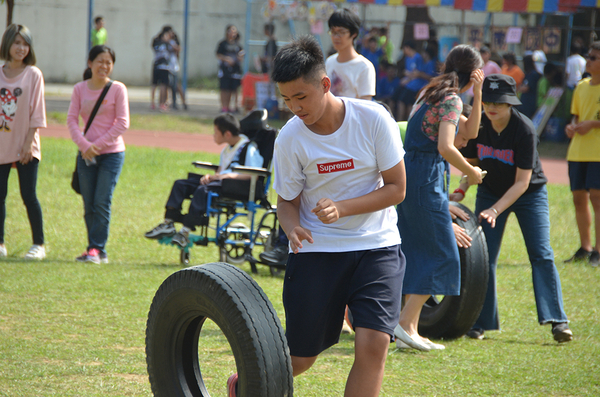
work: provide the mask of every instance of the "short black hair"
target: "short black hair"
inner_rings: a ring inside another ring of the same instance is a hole
[[[273,23],[269,22],[264,25],[264,30],[266,33],[267,31],[269,35],[272,35],[274,33],[275,29],[275,27]]]
[[[219,130],[223,135],[227,130],[234,136],[238,136],[240,133],[240,123],[238,119],[234,115],[230,113],[222,113],[214,119],[213,123]]]
[[[326,73],[324,58],[322,50],[315,38],[309,35],[304,35],[282,47],[277,53],[273,62],[273,70],[271,76],[272,80],[277,83],[284,83],[293,81],[302,78],[308,82],[316,83],[320,81],[322,75]]]
[[[94,19],[94,23],[97,24],[104,19],[102,16],[98,16]]]
[[[516,56],[514,52],[508,52],[502,55],[503,60],[504,60],[514,65],[516,65],[517,61],[516,60]]]
[[[408,39],[403,43],[402,48],[407,47],[412,48],[410,49],[416,50],[416,42],[414,40]]]
[[[345,8],[335,11],[331,16],[328,21],[328,25],[330,29],[334,27],[342,27],[348,29],[350,32],[350,36],[356,35],[357,37],[362,23],[359,17],[353,12]]]

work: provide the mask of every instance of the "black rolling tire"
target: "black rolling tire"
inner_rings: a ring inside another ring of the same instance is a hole
[[[150,383],[154,396],[210,396],[202,378],[203,365],[198,358],[202,345],[202,327],[206,319],[212,320],[224,334],[235,358],[235,369],[239,375],[237,396],[283,397],[293,395],[293,382],[291,361],[285,335],[274,308],[262,290],[250,276],[234,266],[223,263],[212,263],[180,270],[165,280],[156,293],[149,311],[146,333],[146,357]],[[221,382],[225,389],[226,378]]]
[[[465,222],[457,218],[454,222],[465,229],[472,239],[470,249],[459,248],[461,267],[461,288],[459,296],[447,296],[440,300],[432,296],[423,307],[419,322],[419,333],[430,338],[438,338],[451,339],[460,337],[470,330],[479,316],[483,305],[487,289],[489,270],[489,260],[486,240],[475,215],[466,207],[460,203],[451,202],[450,204],[460,208],[469,214],[469,220]]]

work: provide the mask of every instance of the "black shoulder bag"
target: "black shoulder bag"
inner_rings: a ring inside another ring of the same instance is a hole
[[[92,122],[96,115],[98,110],[112,83],[112,80],[109,80],[105,86],[97,101],[87,122],[83,135],[85,136],[90,127]],[[76,160],[76,165],[75,170],[72,175],[71,187],[77,194],[81,194],[77,166],[77,157]]]

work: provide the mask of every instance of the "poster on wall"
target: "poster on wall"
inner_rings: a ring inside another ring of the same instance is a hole
[[[481,46],[481,43],[483,43],[483,34],[484,32],[483,27],[469,26],[467,31],[468,33],[468,43],[476,47]]]
[[[525,31],[525,51],[533,51],[538,50],[542,48],[542,30],[539,28],[527,28]]]
[[[523,30],[521,27],[509,27],[507,31],[506,39],[506,43],[511,44],[519,44],[521,43]]]
[[[492,49],[499,52],[503,52],[507,50],[507,46],[506,42],[507,32],[508,29],[505,27],[495,27],[492,32],[492,44],[493,48]]]
[[[543,51],[547,54],[556,54],[560,53],[561,32],[560,28],[545,28],[543,34]]]
[[[414,26],[413,30],[414,38],[417,40],[428,40],[429,38],[429,25],[426,23],[415,23]]]
[[[444,62],[447,56],[447,55],[453,47],[459,44],[460,44],[460,39],[457,37],[444,36],[446,37],[441,37],[439,40],[439,58],[440,62]]]

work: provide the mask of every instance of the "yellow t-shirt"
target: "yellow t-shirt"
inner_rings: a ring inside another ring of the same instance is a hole
[[[600,120],[600,85],[590,85],[591,78],[587,78],[580,81],[574,91],[571,106],[571,113],[578,116],[580,122],[587,120]],[[586,135],[576,134],[571,140],[567,155],[567,160],[577,162],[600,162],[600,128],[591,129]]]

